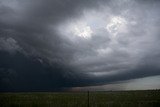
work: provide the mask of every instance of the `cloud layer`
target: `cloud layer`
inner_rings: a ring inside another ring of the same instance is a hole
[[[27,0],[29,1],[21,0],[0,0],[0,73],[3,75],[0,77],[1,91],[10,90],[56,90],[73,87],[77,87],[94,85],[98,85],[139,78],[156,75],[160,75],[160,53],[159,42],[160,38],[159,34],[160,22],[160,2],[157,0],[131,0],[77,0],[41,0],[35,1]]]

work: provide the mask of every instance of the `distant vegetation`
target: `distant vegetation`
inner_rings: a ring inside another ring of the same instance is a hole
[[[89,107],[87,106],[92,107],[160,107],[160,90],[152,90],[148,91],[120,91],[100,92],[90,92],[89,94],[89,98],[88,100],[88,96],[87,92],[43,92],[23,93],[0,93],[0,107]],[[89,100],[89,104],[88,103]]]

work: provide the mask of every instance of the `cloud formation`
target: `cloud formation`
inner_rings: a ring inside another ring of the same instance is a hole
[[[45,0],[32,1],[18,0],[0,0],[0,55],[1,59],[0,64],[0,72],[2,75],[0,78],[1,86],[3,91],[8,90],[22,90],[27,89],[21,84],[29,84],[27,90],[49,90],[83,86],[98,85],[139,78],[156,75],[160,75],[160,50],[159,45],[160,36],[159,38],[160,16],[159,12],[160,2],[157,0],[152,1],[150,0],[92,0]],[[12,80],[14,85],[10,85]]]

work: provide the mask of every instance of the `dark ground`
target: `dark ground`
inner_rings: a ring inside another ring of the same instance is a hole
[[[118,91],[98,92],[90,92],[89,95],[89,99],[88,98],[88,93],[86,92],[28,92],[8,93],[0,93],[0,107],[89,107],[87,106],[92,107],[160,107],[160,90],[150,90],[146,91]],[[89,101],[89,105],[88,102],[88,100]]]

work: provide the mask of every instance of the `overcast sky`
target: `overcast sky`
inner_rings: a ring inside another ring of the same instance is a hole
[[[36,91],[81,90],[116,90],[139,89],[155,89],[160,88],[160,11],[160,0],[0,0],[0,91]]]

